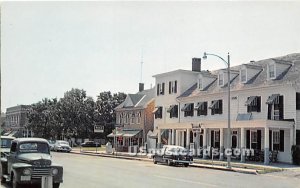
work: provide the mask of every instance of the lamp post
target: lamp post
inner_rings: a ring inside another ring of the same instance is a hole
[[[203,59],[207,59],[207,56],[213,56],[217,57],[223,61],[227,66],[228,76],[228,85],[227,83],[228,89],[228,128],[227,132],[228,132],[227,142],[227,146],[230,147],[231,132],[230,117],[230,57],[229,52],[227,56],[227,61],[218,55],[204,52]],[[228,165],[227,163],[227,168],[231,168],[231,155],[229,155],[228,154],[227,159]]]

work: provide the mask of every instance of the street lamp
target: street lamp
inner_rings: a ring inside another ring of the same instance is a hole
[[[204,52],[203,59],[207,59],[207,56],[213,56],[217,57],[223,61],[227,66],[228,76],[228,85],[227,83],[228,89],[228,131],[227,144],[229,148],[230,146],[231,131],[230,120],[230,57],[229,52],[227,56],[227,61],[218,55]],[[227,158],[227,163],[228,161],[227,167],[230,168],[231,168],[231,155],[228,155]]]

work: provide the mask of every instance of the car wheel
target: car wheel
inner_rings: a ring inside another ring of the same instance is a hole
[[[172,160],[168,160],[167,162],[168,166],[172,166],[174,164],[170,161]]]
[[[154,164],[157,164],[157,162],[154,156],[153,159]]]
[[[60,183],[53,183],[53,188],[59,188],[60,187]]]
[[[184,166],[187,167],[190,165],[187,163],[185,163]]]
[[[16,176],[12,175],[13,176],[12,179],[12,187],[15,188],[20,188],[21,187],[19,183],[17,181]]]

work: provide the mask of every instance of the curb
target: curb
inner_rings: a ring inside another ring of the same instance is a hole
[[[222,167],[207,165],[200,164],[196,163],[194,163],[189,166],[197,168],[203,168],[216,170],[220,170],[225,171],[242,173],[247,174],[258,175],[257,171],[255,170],[246,170],[238,168],[232,168],[230,169]],[[69,153],[80,155],[84,155],[102,157],[119,159],[132,160],[140,161],[151,162],[152,162],[152,160],[147,158],[139,158],[133,157],[108,155],[104,154],[83,153],[73,152],[72,151]]]

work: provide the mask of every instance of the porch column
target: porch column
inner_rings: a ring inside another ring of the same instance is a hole
[[[172,138],[172,132],[171,131],[173,130],[169,129],[168,140],[168,145],[171,145],[172,140],[171,136]]]
[[[219,160],[224,160],[224,129],[222,128],[220,128],[220,155]],[[227,147],[230,148],[230,146]]]
[[[245,141],[245,128],[241,128],[241,162],[245,162],[245,148],[246,150]]]
[[[175,143],[177,143],[174,145],[179,145],[179,130],[176,130],[176,139],[175,137],[176,141]]]
[[[267,165],[269,164],[269,129],[270,128],[266,127],[265,128],[264,132],[265,130],[264,138],[265,142],[264,143],[264,164]]]
[[[175,129],[172,129],[172,143],[170,144],[175,145]]]
[[[181,146],[184,146],[184,131],[181,131]]]
[[[207,154],[206,148],[207,150],[207,128],[202,129],[204,130],[203,133],[203,159],[206,159],[207,157],[206,153]]]
[[[288,148],[291,148],[294,144],[295,146],[295,144],[294,140],[295,142],[294,135],[294,130],[293,126],[290,130],[290,147]],[[292,160],[292,156],[291,159],[291,164],[293,161]]]
[[[161,140],[161,129],[158,129],[158,135],[157,139],[158,138],[157,144],[160,148]]]
[[[185,130],[187,131],[186,138],[186,147],[189,148],[190,148],[190,129]]]

